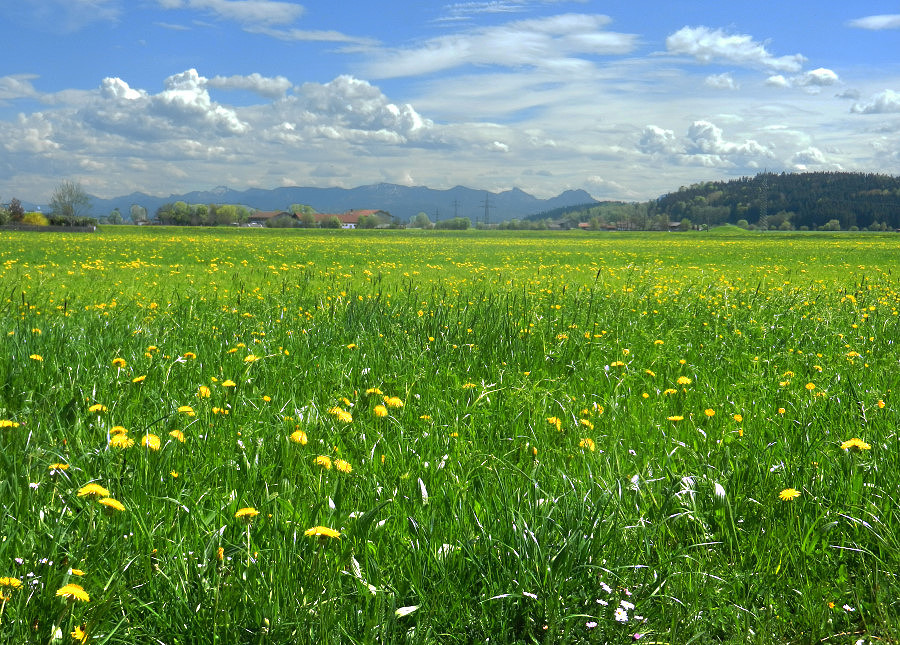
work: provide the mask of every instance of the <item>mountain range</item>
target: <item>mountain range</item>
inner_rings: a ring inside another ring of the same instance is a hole
[[[406,221],[423,211],[433,220],[467,216],[473,223],[484,221],[486,210],[491,223],[517,218],[521,219],[529,215],[557,208],[589,204],[597,201],[584,190],[568,190],[553,198],[539,199],[517,188],[501,192],[492,192],[459,186],[445,190],[380,183],[351,189],[339,188],[286,187],[271,189],[252,188],[240,191],[225,187],[164,197],[135,193],[110,199],[91,197],[94,217],[104,216],[116,208],[126,217],[132,204],[143,205],[151,219],[160,205],[181,200],[190,204],[237,204],[264,211],[287,210],[293,204],[306,204],[321,213],[342,213],[351,209],[375,209],[387,211],[402,221]]]

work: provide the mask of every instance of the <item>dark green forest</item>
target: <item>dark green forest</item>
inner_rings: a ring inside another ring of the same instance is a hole
[[[602,202],[552,211],[532,216],[529,220],[552,219],[570,227],[587,222],[591,228],[661,229],[672,228],[677,222],[682,229],[732,224],[748,228],[771,230],[886,230],[900,228],[900,177],[879,174],[843,172],[773,173],[764,172],[755,176],[726,181],[704,182],[681,188],[651,201],[642,203]]]

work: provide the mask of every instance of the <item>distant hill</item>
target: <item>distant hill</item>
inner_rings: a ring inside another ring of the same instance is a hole
[[[733,180],[704,182],[681,188],[651,201],[639,203],[600,202],[546,211],[530,218],[550,217],[574,224],[580,222],[591,222],[597,225],[626,223],[628,228],[664,230],[683,220],[692,226],[733,224],[764,229],[798,230],[839,229],[848,230],[854,228],[874,230],[900,229],[900,178],[882,174],[838,172],[812,172],[808,173],[765,173]]]
[[[237,204],[265,211],[287,209],[292,204],[308,204],[319,212],[338,213],[353,209],[378,209],[387,211],[404,222],[423,211],[434,221],[436,217],[447,219],[455,216],[471,218],[472,223],[484,221],[486,199],[488,203],[489,220],[494,223],[514,218],[522,218],[537,212],[593,202],[594,198],[584,190],[571,190],[549,199],[539,199],[519,189],[495,193],[458,186],[447,190],[437,190],[424,187],[412,187],[383,183],[350,189],[338,188],[284,187],[272,189],[250,189],[239,191],[223,187],[208,191],[198,191],[165,197],[160,197],[137,193],[109,199],[92,198],[94,217],[106,215],[117,207],[123,215],[128,213],[132,204],[143,206],[151,217],[161,205],[176,201],[183,201],[190,204]]]

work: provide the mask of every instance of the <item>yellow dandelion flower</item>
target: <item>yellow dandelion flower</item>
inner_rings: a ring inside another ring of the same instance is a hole
[[[0,428],[17,428],[21,425],[19,423],[11,420],[4,419],[0,419]]]
[[[337,531],[328,527],[320,526],[316,526],[306,530],[304,533],[307,536],[322,538],[330,538],[339,539],[341,534]]]
[[[344,460],[340,459],[335,459],[334,464],[336,470],[348,474],[352,472],[352,467],[350,463]]]
[[[332,465],[331,459],[327,456],[323,455],[320,455],[315,458],[315,464],[322,467],[326,470],[330,470]]]
[[[209,398],[211,395],[211,390],[208,386],[202,385],[198,389],[196,396],[200,398]]]
[[[213,407],[211,411],[214,414],[226,416],[231,412],[228,409],[219,407]]]
[[[134,441],[126,434],[116,434],[110,437],[109,446],[120,449],[125,449],[129,448],[134,445]]]
[[[153,451],[158,451],[161,445],[160,438],[156,435],[151,433],[147,433],[141,440],[141,445]]]
[[[82,569],[73,568],[68,571],[72,575],[81,577],[85,575],[85,573]]]
[[[119,425],[117,425],[110,428],[109,433],[110,435],[127,434],[128,430],[124,427]]]
[[[105,497],[98,500],[99,503],[107,508],[118,511],[125,511],[125,507],[122,503],[115,499],[110,497]]]
[[[346,346],[347,349],[352,350],[356,348],[358,346],[354,343],[351,343]]]
[[[195,412],[191,406],[187,405],[182,405],[177,408],[178,412],[186,415],[187,416],[191,417],[195,416]]]
[[[644,370],[645,374],[646,374],[652,377],[656,377],[656,373],[649,369],[646,369]]]
[[[29,357],[30,359],[38,362],[42,362],[44,360],[42,356],[37,354],[31,354]]]
[[[580,419],[579,421],[580,425],[581,425],[588,428],[592,430],[594,429],[594,424],[588,419]]]
[[[107,497],[111,494],[107,489],[96,483],[90,483],[79,489],[77,493],[78,497],[92,496],[103,497]]]
[[[374,413],[376,417],[385,417],[388,415],[388,411],[386,407],[381,404],[377,404],[374,409]]]
[[[72,632],[70,632],[70,636],[76,641],[82,643],[86,643],[88,638],[86,630],[86,626],[82,625],[83,626],[76,626]]]
[[[246,507],[238,510],[235,514],[235,518],[239,519],[243,519],[246,521],[250,521],[259,514],[259,511],[252,507]]]
[[[375,387],[371,388],[368,388],[365,392],[366,395],[383,395],[383,393],[379,388]]]
[[[271,397],[267,395],[263,395],[265,396],[262,396],[262,401],[265,402],[269,402],[271,401]]]
[[[182,431],[177,429],[173,429],[168,433],[171,437],[175,439],[181,443],[185,443],[185,436]]]
[[[586,449],[592,452],[595,451],[596,446],[594,441],[590,438],[582,438],[579,443],[579,447]]]
[[[106,412],[107,408],[105,405],[98,403],[91,405],[87,410],[92,413],[99,413]]]
[[[398,397],[394,396],[392,397],[384,397],[384,401],[386,406],[390,408],[401,408],[404,406],[404,402]]]
[[[841,446],[840,446],[842,450],[857,451],[871,450],[871,445],[865,442],[858,438],[854,437],[849,440],[842,442]]]
[[[477,387],[477,384],[469,382],[462,384],[462,389],[469,389]]]
[[[681,376],[677,378],[676,383],[679,385],[683,385],[683,386],[692,384],[692,380],[688,377],[684,376]]]
[[[677,422],[681,421],[685,418],[684,417],[680,415],[671,415],[673,416],[669,416],[666,418],[670,421]]]
[[[779,493],[779,498],[784,501],[791,501],[800,496],[801,492],[793,488],[786,488]]]
[[[19,589],[24,585],[20,579],[13,577],[0,577],[0,587],[8,588],[13,589]]]
[[[141,383],[146,379],[146,375],[141,375],[132,379],[132,383],[136,384],[140,384]]]
[[[664,341],[658,339],[654,341],[654,345],[660,345],[664,344]]]
[[[625,363],[621,361],[615,361],[609,364],[610,367],[621,367],[625,366]]]
[[[293,442],[302,445],[306,445],[308,442],[308,437],[306,433],[302,430],[298,429],[290,435],[289,439]]]
[[[662,392],[665,395],[669,395],[676,394],[677,390],[673,388],[668,388]]]
[[[778,414],[782,415],[786,412],[785,408],[781,407],[780,406],[777,410]]]
[[[741,414],[735,414],[734,413],[733,418],[736,422],[741,423],[743,420],[743,418]]]
[[[196,359],[196,354],[193,352],[186,352],[183,354],[183,358],[190,360]]]
[[[232,387],[236,387],[236,383],[232,380],[230,379],[226,379],[226,380],[222,382],[222,387],[227,387],[225,388]]]
[[[118,368],[123,368],[127,366],[126,360],[120,357],[116,357],[111,362],[112,366]]]
[[[883,409],[885,406],[885,402],[882,400],[878,400],[876,404],[880,409]]]
[[[248,354],[243,360],[243,362],[248,363],[252,363],[257,361],[260,360],[260,357],[253,354]]]
[[[805,387],[808,391],[812,391],[815,390],[816,386],[816,385],[811,382],[808,382],[805,386]]]
[[[62,597],[71,600],[76,600],[84,602],[89,602],[90,600],[89,594],[79,584],[69,583],[56,591],[56,596]]]
[[[714,409],[708,408],[704,410],[704,414],[709,418],[713,417],[716,413]]]

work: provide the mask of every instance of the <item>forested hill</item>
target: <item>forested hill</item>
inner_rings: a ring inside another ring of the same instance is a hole
[[[841,172],[819,173],[762,173],[752,177],[723,182],[708,182],[681,188],[658,199],[655,205],[658,211],[667,214],[670,220],[691,219],[694,224],[737,223],[741,220],[767,228],[820,228],[837,219],[841,229],[860,228],[900,228],[900,178],[887,175]],[[758,221],[765,216],[766,222]]]
[[[565,222],[569,226],[588,221],[592,227],[616,226],[631,229],[670,229],[673,222],[683,222],[682,228],[719,225],[728,223],[751,228],[793,230],[841,229],[848,230],[856,228],[874,230],[900,229],[900,178],[887,175],[841,172],[813,172],[809,173],[765,173],[729,181],[705,182],[681,188],[652,201],[639,203],[603,202],[545,212],[528,219],[548,218]]]

